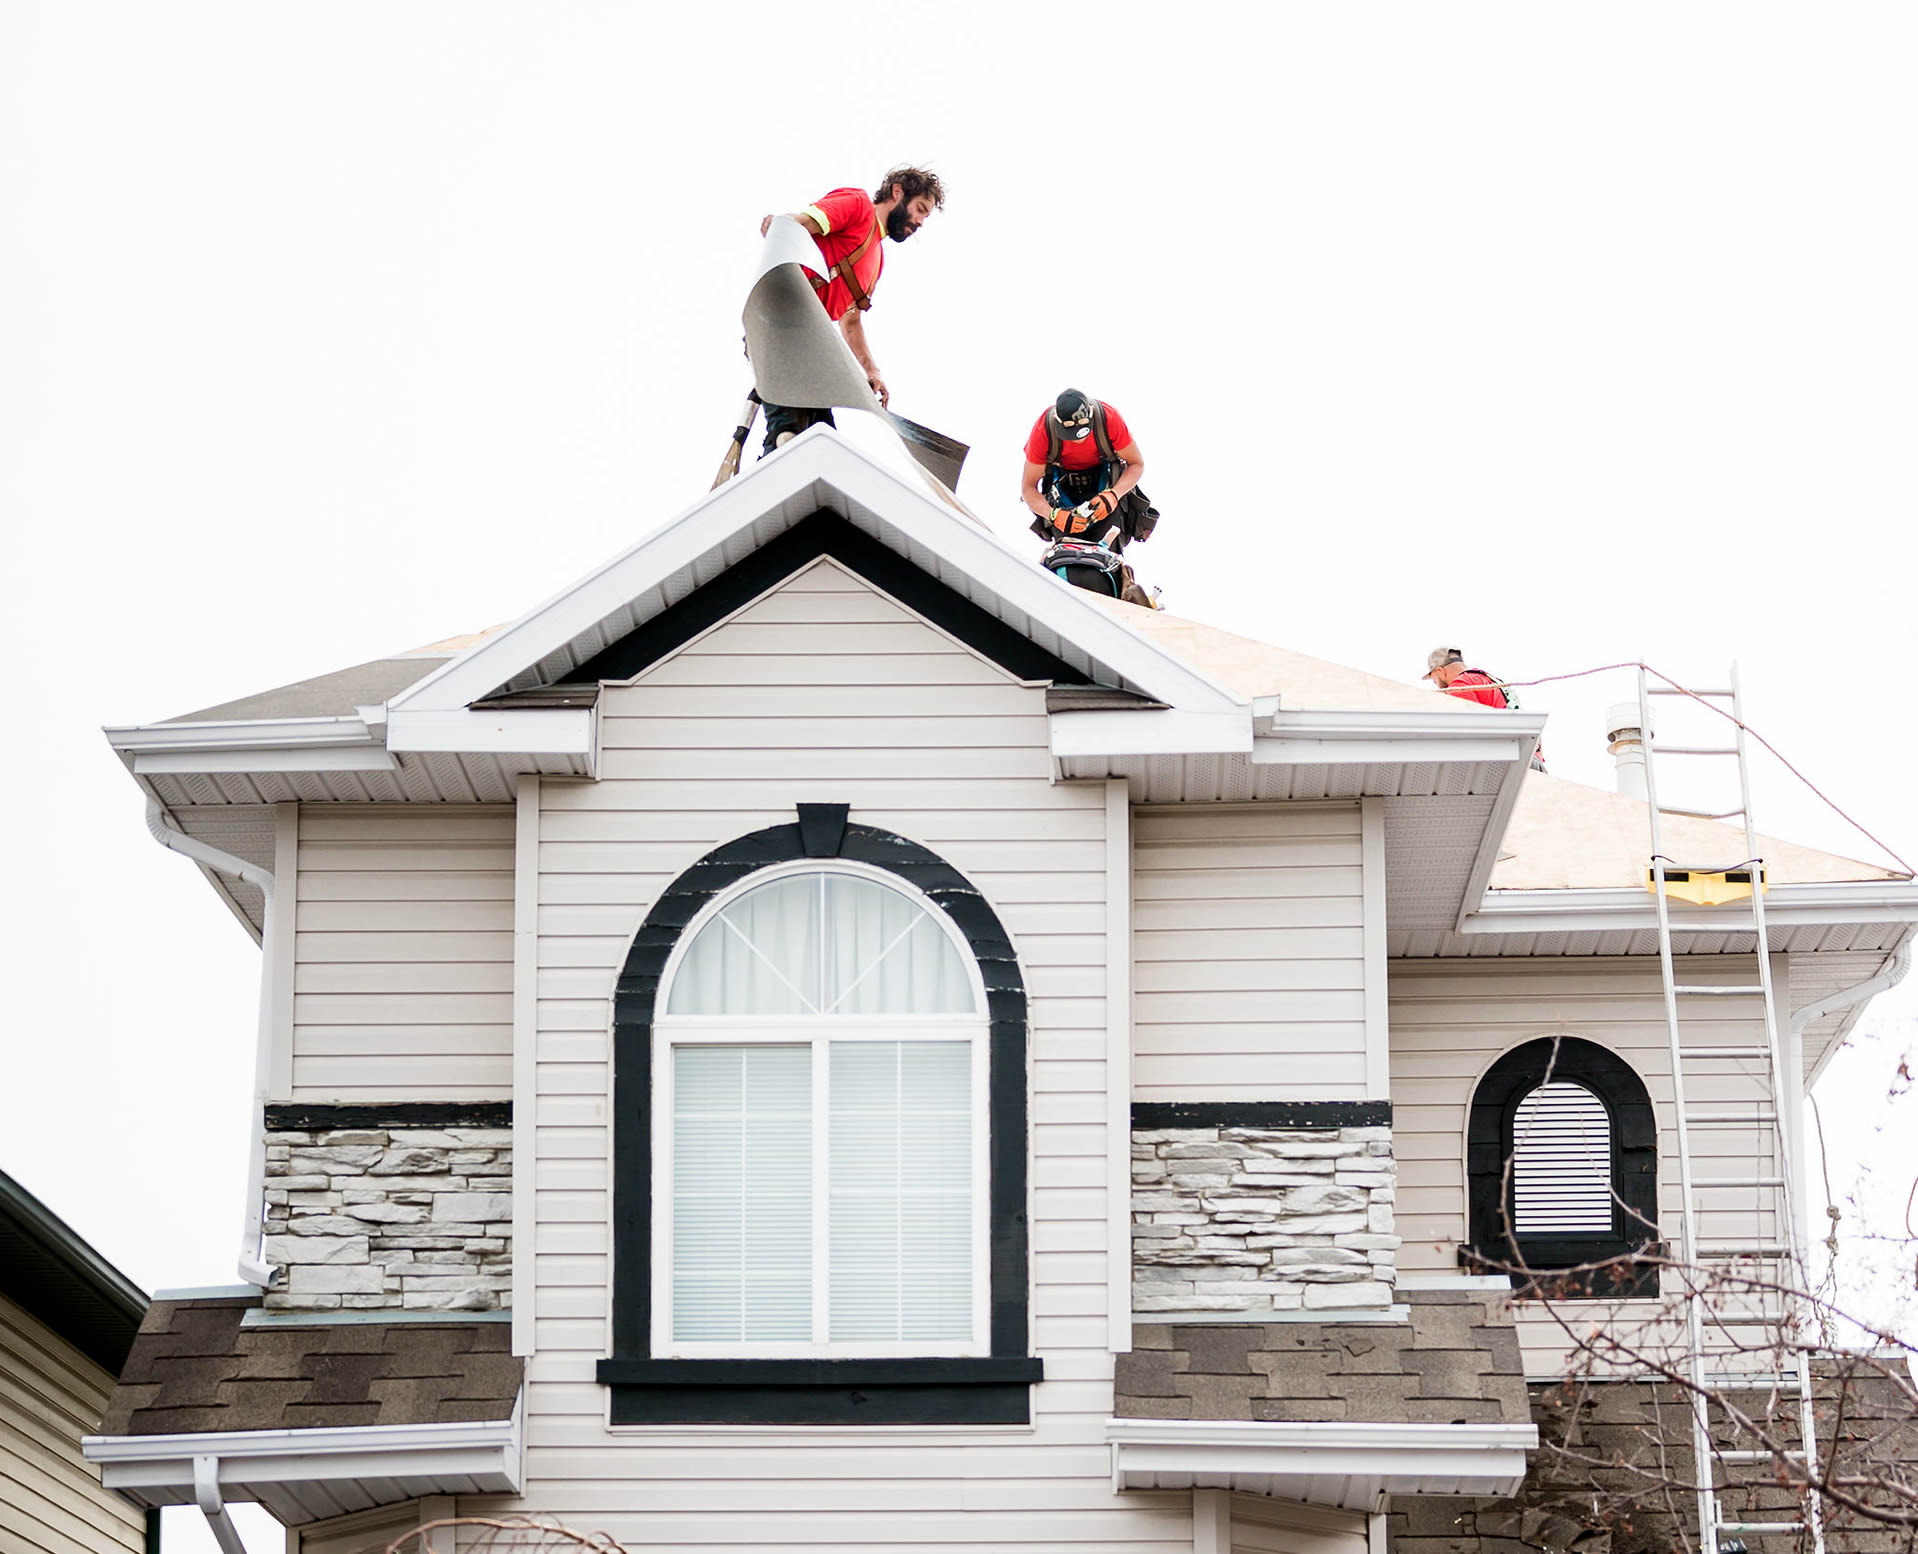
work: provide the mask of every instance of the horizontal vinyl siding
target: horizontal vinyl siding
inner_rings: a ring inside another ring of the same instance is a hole
[[[1134,1099],[1145,1101],[1356,1099],[1365,1094],[1363,890],[1358,804],[1141,808],[1134,815]]]
[[[602,701],[603,781],[543,784],[539,842],[535,1292],[535,1354],[529,1363],[525,1508],[614,1533],[629,1549],[924,1548],[1190,1550],[1186,1495],[1114,1496],[1103,1429],[1113,1405],[1106,1344],[1104,786],[1051,784],[1043,689],[1024,687],[828,561],[803,573]],[[747,832],[792,821],[800,801],[850,803],[854,823],[887,828],[939,854],[980,888],[1013,936],[1030,1000],[1033,1338],[1051,1379],[1036,1389],[1031,1431],[609,1430],[594,1362],[608,1352],[610,993],[633,935],[663,887],[704,853]]]
[[[1661,1228],[1675,1236],[1680,1201],[1668,1037],[1658,966],[1655,960],[1593,958],[1566,962],[1461,960],[1392,963],[1390,979],[1390,1064],[1402,1271],[1457,1273],[1456,1248],[1467,1232],[1464,1136],[1470,1101],[1479,1077],[1499,1056],[1526,1041],[1560,1035],[1602,1044],[1632,1066],[1651,1096],[1659,1124],[1658,1162]],[[1701,1178],[1776,1174],[1767,1130],[1711,1126],[1692,1130],[1693,1173]],[[1690,998],[1680,1006],[1687,1045],[1763,1046],[1766,1035],[1757,997]],[[1769,1091],[1763,1059],[1687,1064],[1689,1106],[1724,1110],[1753,1105]],[[1700,1232],[1709,1241],[1774,1241],[1780,1234],[1767,1192],[1712,1190]],[[1707,957],[1678,961],[1678,981],[1750,984],[1755,976],[1750,957]],[[1544,1374],[1559,1365],[1562,1335],[1543,1317],[1530,1317],[1519,1307],[1529,1369]]]
[[[511,1007],[514,821],[511,807],[307,805],[300,810],[293,1013],[292,1098],[306,1100],[454,1100],[504,1098],[511,1092]]]
[[[95,1554],[106,1549],[144,1549],[145,1514],[101,1484],[98,1470],[81,1456],[80,1437],[97,1432],[113,1381],[107,1373],[6,1297],[0,1295],[0,1554]]]

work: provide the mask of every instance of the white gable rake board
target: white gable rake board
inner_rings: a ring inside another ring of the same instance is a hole
[[[1043,690],[1024,686],[829,560],[810,567],[603,699],[603,780],[593,785],[542,784],[536,1159],[540,1221],[535,1263],[538,1350],[529,1370],[528,1498],[575,1523],[608,1528],[633,1548],[808,1546],[846,1544],[1125,1548],[1161,1554],[1190,1546],[1189,1496],[1178,1492],[1113,1498],[1104,1428],[1111,1407],[1106,1255],[1104,785],[1052,783]],[[612,985],[634,932],[666,884],[712,848],[764,827],[792,823],[795,802],[850,803],[853,823],[893,830],[941,856],[982,891],[1014,939],[1029,998],[1032,1340],[1046,1367],[1029,1430],[696,1429],[669,1427],[607,1431],[607,1394],[593,1379],[596,1360],[609,1352],[608,1031]]]

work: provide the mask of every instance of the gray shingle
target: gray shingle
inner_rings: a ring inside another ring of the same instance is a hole
[[[509,1417],[521,1384],[522,1361],[510,1355],[508,1325],[457,1320],[242,1327],[243,1314],[258,1302],[224,1299],[155,1303],[134,1344],[102,1422],[103,1435],[132,1435],[503,1419]]]

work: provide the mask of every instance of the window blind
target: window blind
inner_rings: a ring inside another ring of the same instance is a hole
[[[673,1050],[674,1167],[672,1243],[673,1333],[676,1340],[810,1340],[812,1336],[812,1144],[811,1047],[800,1045],[681,1046]]]
[[[966,1340],[972,1329],[972,1274],[971,1043],[960,1041],[832,1043],[830,1049],[830,1336],[833,1341]]]
[[[1611,1128],[1606,1107],[1593,1092],[1574,1082],[1554,1081],[1535,1088],[1518,1103],[1513,1123],[1513,1229],[1518,1236],[1609,1235],[1615,1226],[1611,1188]]]

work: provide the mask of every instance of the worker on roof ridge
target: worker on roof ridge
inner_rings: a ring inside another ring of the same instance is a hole
[[[1040,564],[1072,584],[1153,609],[1158,605],[1139,585],[1120,555],[1129,541],[1149,539],[1160,516],[1138,485],[1144,466],[1143,456],[1122,415],[1114,407],[1069,387],[1040,415],[1027,439],[1021,495],[1033,515],[1031,530],[1051,543]]]
[[[944,204],[944,187],[936,173],[904,165],[888,171],[878,189],[869,197],[860,188],[836,188],[790,217],[812,234],[823,261],[820,271],[804,270],[829,317],[836,323],[882,406],[889,404],[889,389],[867,343],[862,321],[883,268],[882,235],[903,244]],[[762,452],[770,452],[813,424],[835,424],[830,409],[791,407],[765,403],[766,433]],[[761,237],[769,231],[773,215],[762,218]]]
[[[1442,692],[1501,710],[1518,710],[1517,698],[1509,694],[1506,683],[1479,669],[1468,667],[1461,649],[1454,647],[1438,647],[1428,653],[1428,668],[1423,678],[1431,681]],[[1541,747],[1534,751],[1530,768],[1544,773],[1546,768]]]

